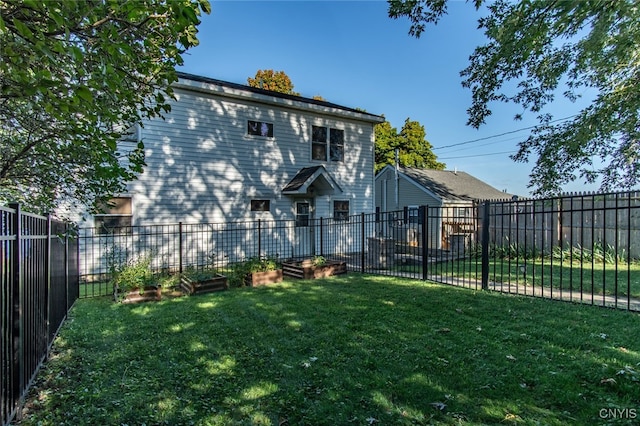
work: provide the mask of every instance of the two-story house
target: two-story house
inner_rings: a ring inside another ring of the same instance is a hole
[[[128,185],[128,191],[115,197],[106,213],[93,217],[99,234],[107,234],[112,227],[179,223],[190,224],[271,221],[288,221],[295,230],[272,237],[282,239],[279,255],[315,252],[314,219],[323,218],[333,222],[348,220],[349,215],[374,212],[374,125],[385,120],[381,116],[319,100],[279,93],[179,72],[179,81],[173,85],[176,99],[171,101],[171,109],[163,119],[157,118],[143,123],[122,146],[142,140],[145,146],[146,165],[140,177]],[[246,256],[253,254],[247,250],[236,247],[231,250]],[[196,249],[202,252],[219,250],[211,246]],[[298,247],[303,240],[307,247]]]

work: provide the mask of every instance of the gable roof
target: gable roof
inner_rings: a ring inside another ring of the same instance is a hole
[[[185,89],[213,93],[233,98],[249,98],[254,101],[260,103],[285,106],[296,109],[309,110],[331,115],[336,115],[373,123],[381,123],[385,121],[384,117],[353,108],[343,106],[329,102],[257,88],[249,86],[181,72],[177,72],[178,82],[173,86]]]
[[[282,193],[286,195],[301,195],[306,194],[310,187],[315,184],[318,185],[318,189],[323,193],[343,192],[339,186],[323,166],[320,166],[302,168],[283,189]]]
[[[476,178],[465,172],[458,171],[409,168],[400,168],[399,173],[435,195],[444,201],[470,201],[493,200],[502,200],[511,198],[512,195],[501,191]]]

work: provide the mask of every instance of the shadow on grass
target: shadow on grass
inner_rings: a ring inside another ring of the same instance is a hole
[[[601,407],[635,408],[640,398],[638,366],[640,354],[638,315],[475,291],[406,280],[352,275],[312,281],[287,281],[282,284],[132,306],[114,304],[106,300],[85,300],[78,302],[54,347],[54,356],[45,368],[29,401],[25,424],[83,424],[96,423],[121,424],[324,424],[519,423],[568,424],[597,422]]]

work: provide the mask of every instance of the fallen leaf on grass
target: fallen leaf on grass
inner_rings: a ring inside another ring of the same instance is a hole
[[[445,327],[438,329],[439,334],[440,333],[448,333],[452,331],[449,328]]]
[[[442,411],[446,408],[446,404],[445,404],[441,402],[433,402],[429,404],[429,405],[441,411]]]
[[[515,357],[511,355],[507,355],[506,357],[508,360],[515,361],[518,359],[516,358]]]

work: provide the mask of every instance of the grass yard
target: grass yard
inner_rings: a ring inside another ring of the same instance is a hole
[[[108,298],[79,300],[54,344],[51,358],[42,370],[28,398],[22,425],[311,425],[520,424],[524,425],[631,424],[640,418],[640,315],[588,306],[472,290],[397,278],[351,275],[312,281],[289,281],[264,287],[234,289],[226,292],[136,305],[115,304]]]
[[[549,287],[588,294],[629,296],[640,299],[640,263],[636,262],[629,264],[580,263],[568,261],[560,262],[554,259],[553,264],[549,259],[523,260],[499,260],[491,259],[489,263],[489,280],[496,283],[513,284],[541,287]],[[440,263],[430,266],[429,273],[447,275],[481,281],[481,263],[479,259],[464,259],[464,260]],[[406,272],[421,272],[420,267],[404,268]],[[519,268],[524,264],[526,274]]]

